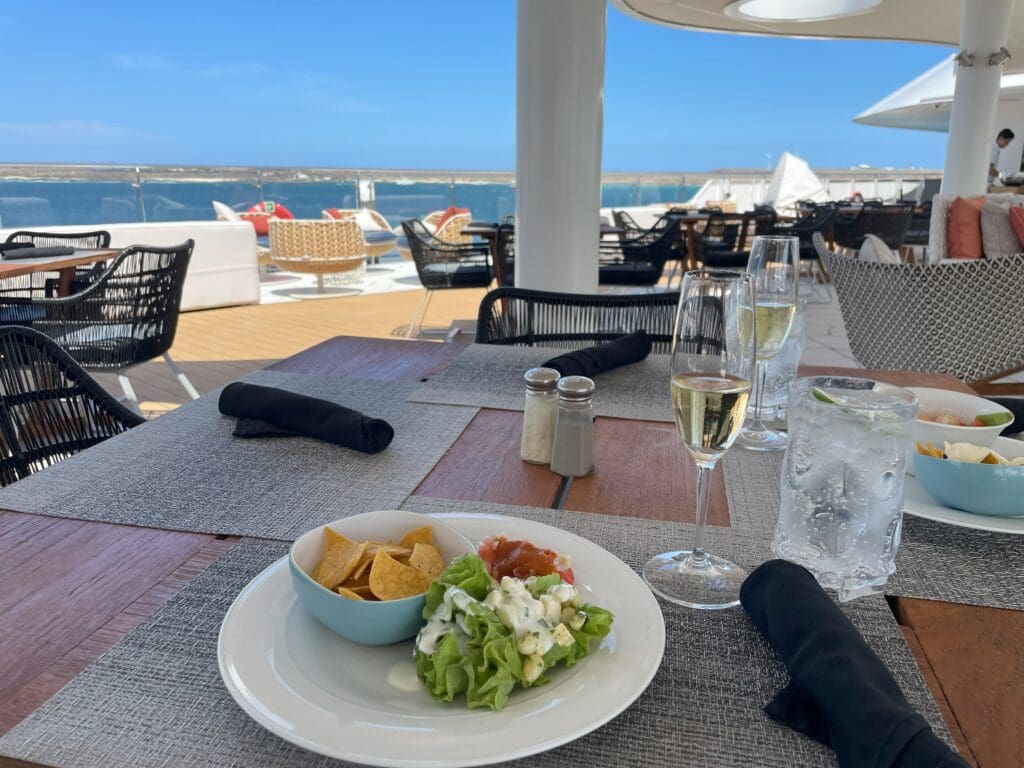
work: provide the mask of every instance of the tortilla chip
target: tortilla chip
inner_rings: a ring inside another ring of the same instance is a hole
[[[343,535],[326,526],[324,529],[324,547],[325,551],[330,548],[344,544],[349,544],[356,543]]]
[[[365,599],[362,596],[354,591],[344,587],[339,587],[335,590],[338,594],[345,598],[359,601],[363,601]]]
[[[438,577],[445,569],[444,558],[438,549],[430,544],[416,543],[409,559],[409,565],[427,576],[432,580]]]
[[[354,587],[350,591],[359,596],[365,600],[376,600],[376,598],[373,594],[368,585],[362,585],[364,586]]]
[[[433,545],[432,528],[428,525],[413,529],[406,533],[399,542],[399,546],[410,549],[414,548],[414,545],[418,543]]]
[[[346,540],[347,543],[340,544],[327,549],[317,571],[316,579],[318,583],[327,588],[332,590],[343,583],[351,574],[360,561],[367,546],[365,542],[359,544]]]
[[[369,585],[373,594],[381,600],[396,600],[424,593],[430,585],[432,579],[414,568],[400,563],[383,551],[379,550],[375,556],[370,570]]]

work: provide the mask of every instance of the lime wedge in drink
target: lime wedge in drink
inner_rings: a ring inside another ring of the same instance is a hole
[[[976,421],[980,421],[985,426],[997,426],[1009,423],[1013,418],[1012,414],[1006,411],[983,414],[976,415]]]
[[[838,405],[838,402],[829,395],[823,390],[817,387],[812,387],[812,394],[816,400],[829,404]]]

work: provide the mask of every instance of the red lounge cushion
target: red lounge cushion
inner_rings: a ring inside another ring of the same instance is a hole
[[[264,213],[245,212],[239,214],[241,219],[249,222],[254,226],[257,236],[266,236],[268,233],[270,214]]]
[[[454,206],[449,206],[442,215],[436,226],[435,232],[439,232],[448,220],[456,216],[462,214],[469,214],[471,209],[465,208],[458,208]]]
[[[950,207],[947,227],[948,259],[980,259],[983,255],[983,249],[981,225],[981,213],[986,199],[982,196],[971,198],[956,198]]]
[[[1008,211],[1010,222],[1017,237],[1024,248],[1024,206],[1011,206]]]
[[[346,218],[351,214],[343,214],[340,209],[334,208],[328,208],[323,210],[330,218],[338,220]]]

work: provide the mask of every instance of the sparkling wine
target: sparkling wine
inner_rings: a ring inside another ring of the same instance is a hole
[[[787,337],[791,327],[796,307],[795,303],[772,301],[758,301],[756,305],[756,346],[758,359],[767,359],[773,357],[779,352]]]
[[[671,382],[671,393],[676,423],[685,445],[699,462],[715,460],[730,447],[742,424],[751,388],[750,381],[729,375],[697,374],[680,374],[674,376]]]

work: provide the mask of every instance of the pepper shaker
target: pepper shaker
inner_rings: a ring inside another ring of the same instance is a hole
[[[551,460],[558,396],[556,388],[560,375],[558,371],[550,368],[539,367],[531,369],[524,374],[526,388],[520,458],[526,462],[540,464],[549,464]]]
[[[590,474],[594,468],[594,444],[592,399],[596,384],[591,379],[582,376],[570,376],[560,379],[557,385],[558,405],[550,468],[553,472],[564,476],[581,477]]]

